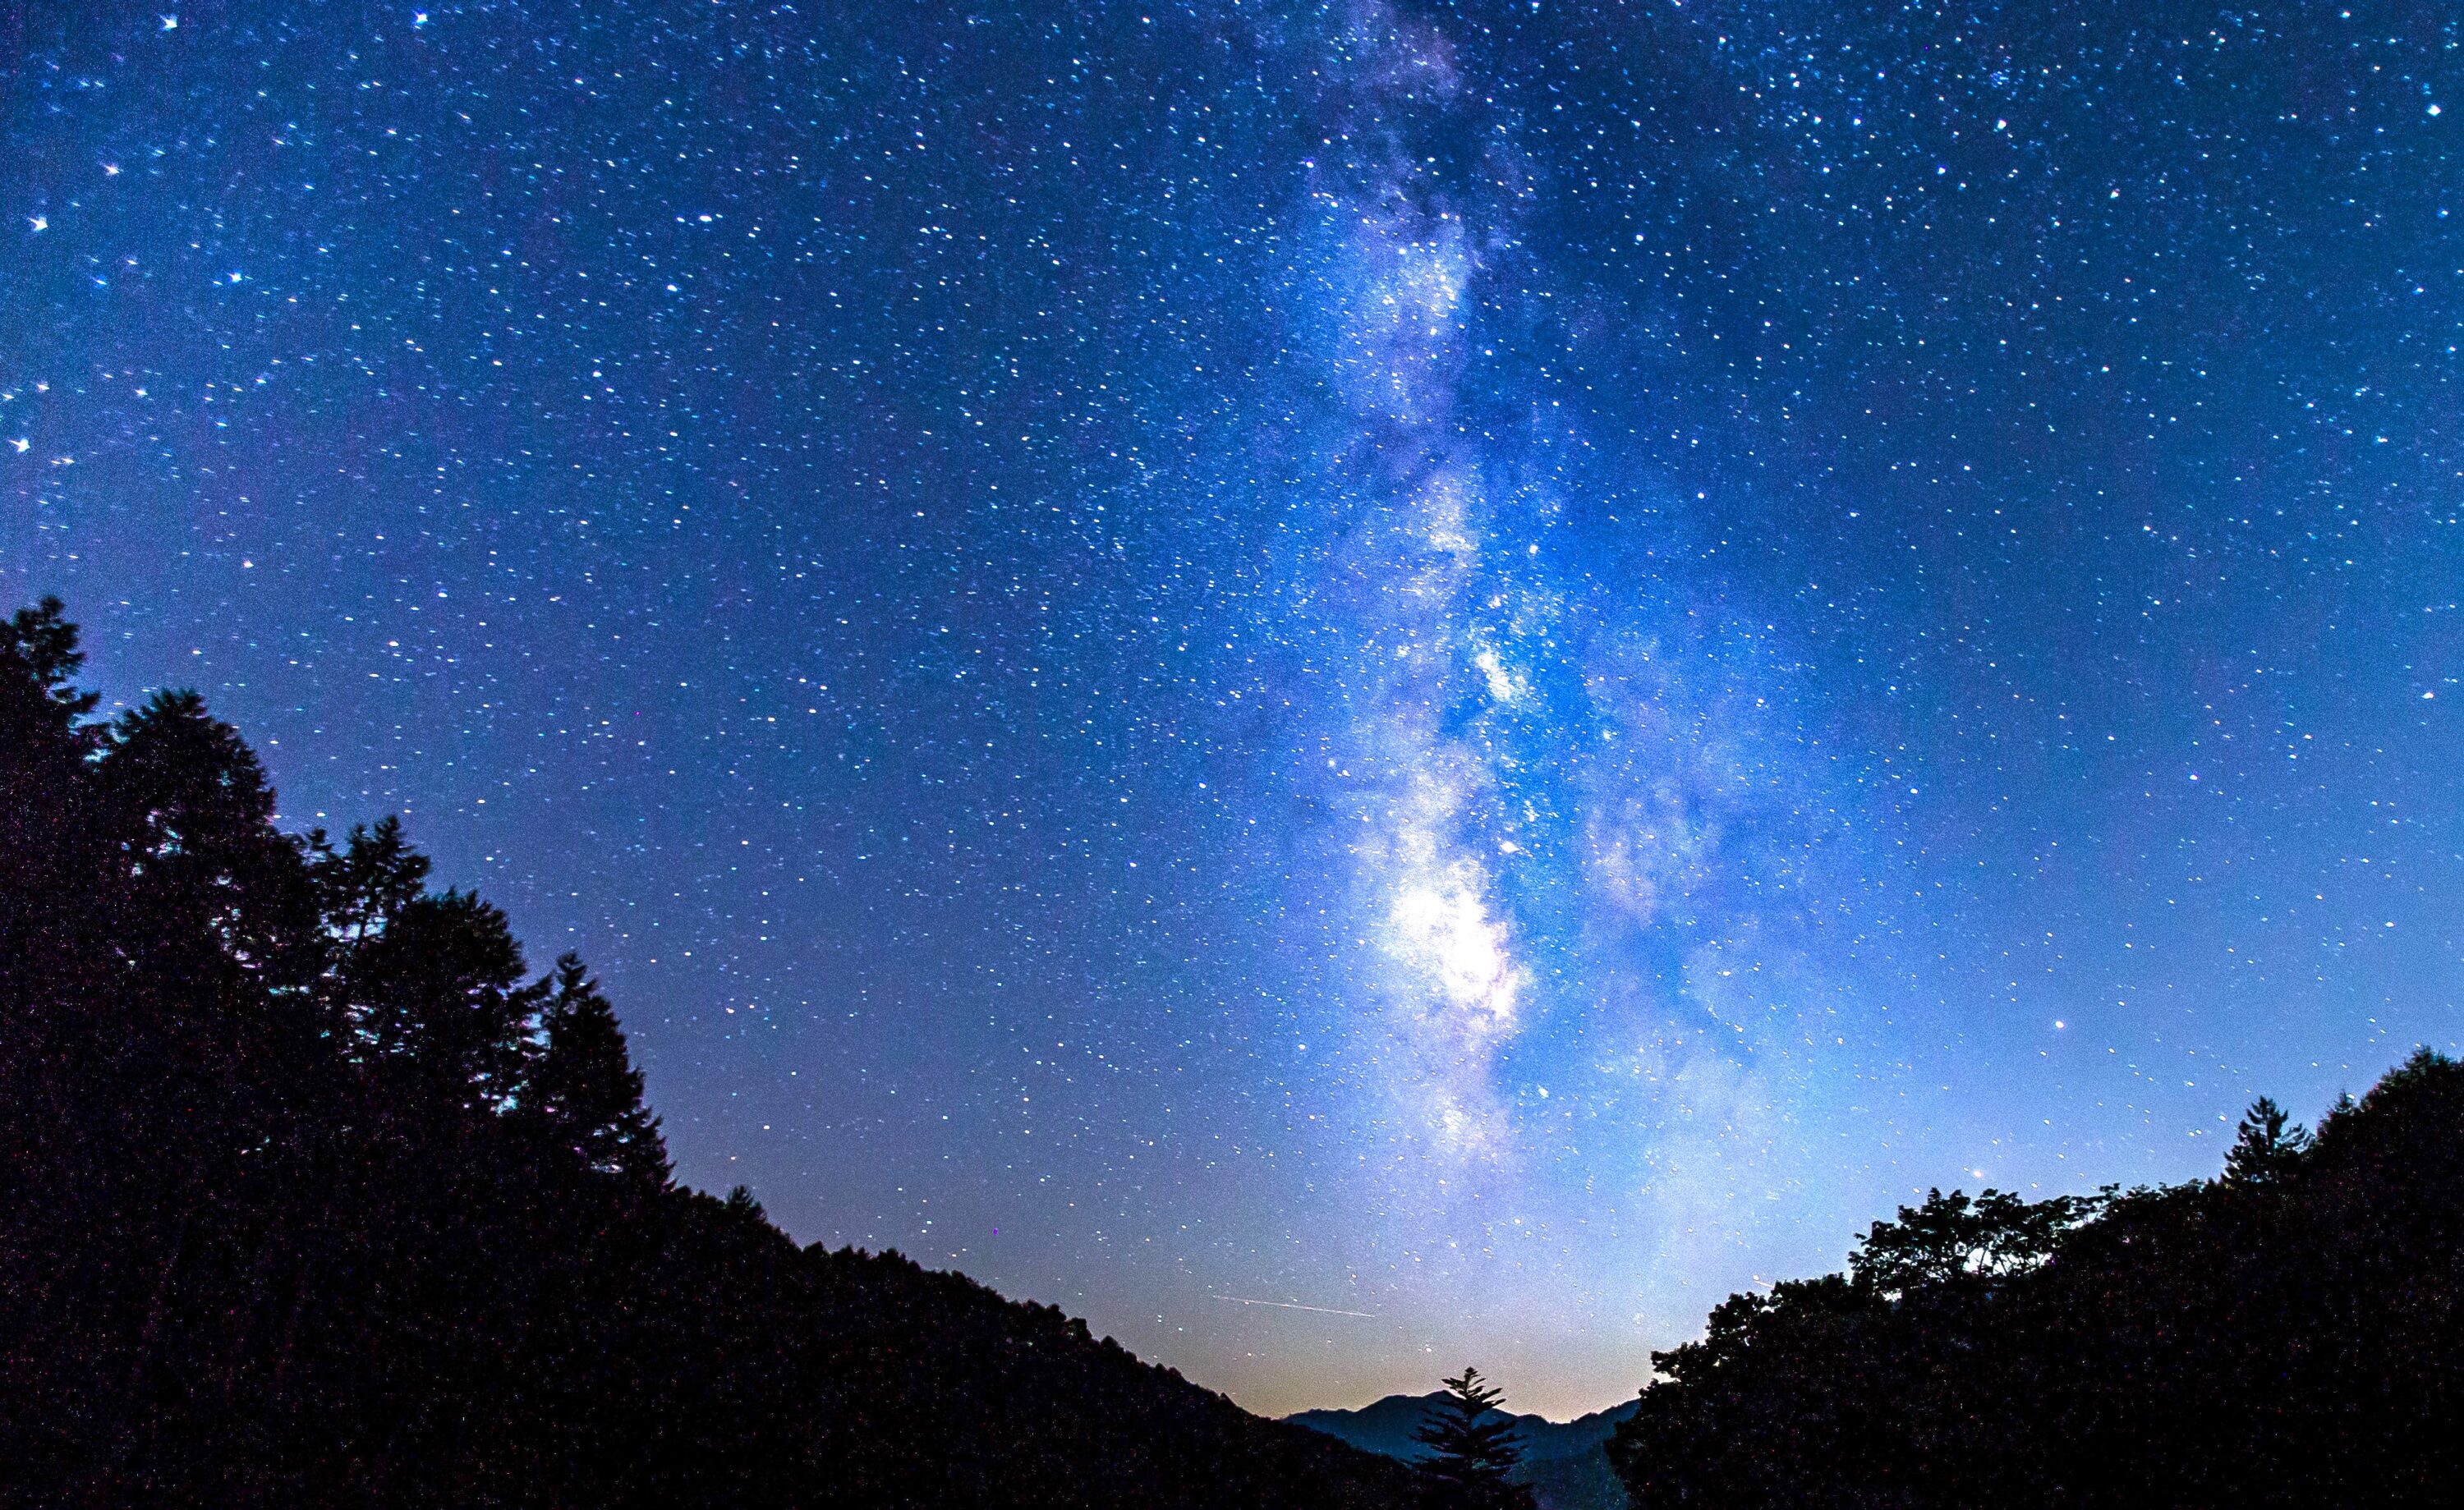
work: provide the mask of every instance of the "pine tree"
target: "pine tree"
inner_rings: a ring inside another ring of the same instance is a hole
[[[343,953],[351,952],[380,934],[403,910],[424,894],[430,863],[407,843],[398,818],[388,816],[374,826],[355,825],[338,851],[320,829],[311,833],[307,844],[314,857],[311,867],[325,926]]]
[[[289,964],[278,957],[309,939],[313,930],[315,897],[303,884],[297,844],[273,827],[275,795],[259,762],[232,727],[212,716],[193,691],[165,691],[112,722],[94,773],[108,833],[119,848],[118,864],[161,917],[175,929],[199,928],[216,939],[227,962],[255,975]]]
[[[1447,1487],[1441,1502],[1483,1510],[1528,1510],[1534,1503],[1529,1487],[1508,1481],[1522,1455],[1514,1422],[1502,1412],[1503,1390],[1485,1381],[1476,1368],[1467,1367],[1461,1375],[1442,1380],[1448,1397],[1415,1436],[1433,1451],[1422,1466]]]
[[[64,936],[92,907],[93,897],[67,898],[44,882],[71,852],[93,844],[82,775],[99,736],[77,721],[95,707],[98,694],[79,690],[69,681],[84,659],[56,597],[0,622],[0,984],[18,979],[71,949]]]
[[[0,743],[0,755],[14,755],[37,737],[61,742],[76,737],[77,720],[94,709],[99,694],[77,689],[69,680],[83,663],[76,627],[62,618],[63,606],[56,597],[47,597],[34,608],[21,609],[0,625],[0,729],[10,736]]]
[[[450,890],[412,901],[391,918],[381,934],[359,948],[343,981],[347,1015],[366,1058],[392,1080],[412,1082],[469,1107],[503,1110],[516,1097],[537,1014],[547,994],[546,981],[522,986],[523,958],[502,911],[469,892]]]
[[[567,953],[557,962],[549,1003],[542,1016],[544,1044],[527,1081],[525,1098],[533,1114],[545,1123],[559,1143],[572,1149],[588,1168],[664,1186],[671,1173],[657,1121],[643,1105],[643,1076],[632,1064],[612,1006],[575,954]]]
[[[2287,1111],[2264,1095],[2254,1104],[2239,1124],[2236,1141],[2226,1156],[2225,1179],[2245,1186],[2265,1186],[2279,1183],[2297,1165],[2300,1154],[2311,1146],[2312,1136],[2299,1125],[2289,1125]]]

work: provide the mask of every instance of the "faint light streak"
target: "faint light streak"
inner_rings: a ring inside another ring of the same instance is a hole
[[[1251,1306],[1264,1306],[1322,1314],[1335,1315],[1364,1319],[1376,1319],[1375,1314],[1353,1310],[1240,1297],[1222,1294],[1211,1294],[1212,1298],[1229,1302]]]

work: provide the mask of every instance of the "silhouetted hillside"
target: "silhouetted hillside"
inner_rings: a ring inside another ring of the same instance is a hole
[[[1615,1427],[1638,1408],[1630,1402],[1558,1424],[1538,1415],[1497,1413],[1513,1422],[1524,1457],[1513,1477],[1532,1488],[1541,1510],[1624,1510],[1627,1499],[1605,1455],[1605,1445]],[[1286,1418],[1369,1451],[1408,1462],[1419,1462],[1429,1451],[1417,1435],[1448,1398],[1442,1390],[1424,1395],[1389,1395],[1357,1410],[1311,1410]]]
[[[51,603],[0,626],[0,1495],[24,1505],[884,1506],[1294,1506],[1375,1510],[1417,1502],[1419,1475],[1294,1426],[1260,1420],[1061,1316],[891,1256],[795,1247],[742,1192],[723,1200],[675,1188],[612,1010],[576,960],[532,977],[501,914],[468,893],[429,889],[426,864],[390,823],[337,841],[276,832],[266,777],[237,734],[182,693],[99,726],[74,687],[75,637]]]
[[[2413,1505],[2451,1502],[2464,1477],[2464,1066],[2424,1048],[2358,1102],[2341,1101],[2311,1138],[2265,1100],[2252,1109],[2221,1177],[2180,1187],[2032,1203],[2002,1193],[1935,1195],[1871,1229],[1844,1273],[1732,1298],[1713,1312],[1705,1339],[1655,1357],[1661,1372],[1609,1450],[1640,1510],[1679,1506],[1961,1506]]]

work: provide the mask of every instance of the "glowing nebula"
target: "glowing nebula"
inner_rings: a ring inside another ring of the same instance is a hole
[[[1323,518],[1295,575],[1313,667],[1303,735],[1325,758],[1295,763],[1340,837],[1344,869],[1328,907],[1343,952],[1363,1125],[1383,1129],[1388,1209],[1437,1214],[1488,1187],[1544,1205],[1553,1184],[1643,1198],[1677,1229],[1699,1230],[1706,1193],[1769,1156],[1774,1042],[1793,1034],[1807,982],[1782,983],[1788,942],[1764,912],[1785,886],[1740,883],[1756,857],[1730,844],[1730,827],[1795,795],[1798,778],[1769,741],[1756,657],[1690,582],[1604,576],[1567,523],[1560,456],[1582,448],[1530,374],[1487,361],[1492,325],[1514,326],[1528,301],[1514,258],[1523,171],[1509,122],[1493,117],[1441,41],[1379,10],[1356,11],[1338,50],[1327,156],[1313,164],[1307,206],[1315,233],[1300,331],[1333,401],[1317,474]],[[1501,392],[1530,418],[1499,424]]]

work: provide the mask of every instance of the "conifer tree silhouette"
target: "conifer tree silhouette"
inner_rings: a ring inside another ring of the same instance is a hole
[[[1532,1500],[1529,1489],[1509,1480],[1522,1456],[1513,1421],[1500,1411],[1504,1390],[1485,1380],[1476,1368],[1466,1366],[1462,1374],[1442,1380],[1447,1397],[1416,1433],[1417,1439],[1432,1451],[1421,1466],[1446,1485],[1445,1500],[1469,1510],[1529,1510]]]
[[[2289,1114],[2271,1098],[2261,1096],[2253,1105],[2238,1125],[2236,1141],[2226,1156],[2225,1179],[2246,1186],[2270,1186],[2279,1183],[2297,1167],[2299,1155],[2311,1145],[2311,1136],[2301,1126],[2289,1124]]]
[[[642,1105],[643,1076],[631,1063],[613,1008],[576,954],[561,956],[551,977],[553,989],[542,1016],[543,1046],[527,1079],[524,1097],[561,1146],[570,1148],[589,1169],[664,1186],[670,1171],[656,1119]]]

